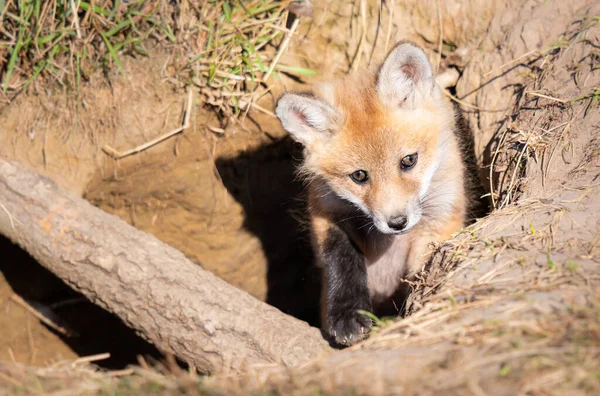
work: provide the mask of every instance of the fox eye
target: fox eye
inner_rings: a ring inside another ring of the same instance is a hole
[[[366,171],[362,170],[358,170],[350,174],[350,178],[355,182],[359,184],[361,184],[365,183],[368,179],[368,175]]]
[[[415,154],[408,155],[402,158],[401,163],[401,168],[405,170],[412,168],[417,163],[418,155],[417,153],[413,153]]]

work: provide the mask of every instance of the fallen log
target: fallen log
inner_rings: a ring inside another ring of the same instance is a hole
[[[38,262],[95,303],[116,315],[143,337],[163,350],[169,351],[204,373],[240,373],[254,366],[275,363],[291,367],[320,355],[328,348],[319,331],[305,323],[287,315],[223,281],[190,261],[180,252],[151,235],[138,230],[116,217],[61,189],[53,181],[15,163],[0,158],[0,232],[32,255]]]

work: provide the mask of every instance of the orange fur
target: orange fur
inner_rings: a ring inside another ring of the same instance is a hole
[[[443,100],[427,102],[416,111],[398,111],[380,102],[374,88],[374,76],[370,75],[365,77],[349,76],[326,87],[334,90],[334,102],[330,104],[340,111],[344,120],[336,134],[327,140],[318,140],[307,148],[304,172],[312,176],[314,182],[309,189],[310,214],[312,218],[316,247],[322,242],[328,229],[325,223],[328,209],[319,201],[319,186],[325,181],[329,184],[349,189],[370,208],[384,207],[392,195],[400,202],[404,196],[416,194],[421,185],[420,180],[422,173],[418,171],[441,155],[449,156],[449,161],[438,171],[442,184],[446,180],[455,180],[461,185],[463,181],[463,166],[458,143],[451,144],[452,153],[440,153],[435,150],[440,138],[453,139],[454,118],[450,105]],[[406,275],[412,275],[422,266],[429,243],[443,241],[463,227],[466,204],[464,194],[460,194],[447,213],[430,227],[422,225],[410,232],[414,234],[413,244],[420,246],[410,255],[414,258]],[[419,151],[419,166],[409,173],[395,172],[399,158],[414,151]],[[357,185],[349,179],[348,175],[358,169],[370,169],[372,183],[367,188]],[[355,240],[358,246],[365,246],[365,241]],[[440,133],[445,128],[449,136]],[[326,101],[327,94],[320,94]],[[403,205],[395,201],[394,205]]]

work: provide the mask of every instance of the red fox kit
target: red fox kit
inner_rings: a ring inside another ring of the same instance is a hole
[[[426,261],[428,243],[444,240],[463,226],[465,210],[464,168],[458,141],[454,132],[454,112],[437,87],[431,65],[422,49],[410,42],[401,42],[389,53],[377,74],[351,77],[322,85],[313,93],[286,93],[278,101],[276,113],[284,128],[304,146],[305,158],[300,170],[309,182],[308,199],[312,238],[318,263],[323,269],[324,330],[339,344],[350,345],[364,337],[371,327],[371,320],[356,311],[361,310],[378,312],[378,308],[390,302],[402,288],[404,279],[410,279]]]

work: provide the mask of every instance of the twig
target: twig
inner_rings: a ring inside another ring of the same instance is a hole
[[[20,305],[28,311],[45,324],[59,333],[63,335],[69,335],[68,330],[56,324],[46,317],[39,312],[29,304],[25,300],[19,296],[15,294],[11,295],[11,300]]]
[[[384,49],[387,54],[390,39],[391,35],[391,31],[395,6],[395,0],[391,0],[389,7],[390,13],[389,11],[389,16],[387,29],[385,42]]]
[[[75,29],[77,34],[77,38],[80,39],[82,38],[81,33],[78,14],[77,15],[77,10],[79,7],[79,3],[76,7],[75,2],[75,0],[71,0],[71,8],[73,20],[71,27],[75,26]]]
[[[497,68],[490,70],[482,76],[486,77],[490,74],[496,71],[501,70],[505,67],[524,58],[528,57],[534,54],[539,52],[540,51],[536,49],[528,52],[524,54],[505,63]]]
[[[436,0],[437,9],[437,13],[439,32],[438,54],[436,73],[439,72],[440,65],[441,63],[443,44],[443,33],[442,18],[442,14],[439,0]]]
[[[526,357],[536,355],[572,354],[577,354],[577,348],[571,347],[550,347],[546,348],[542,348],[509,352],[483,358],[475,361],[462,367],[463,372],[487,365],[501,362],[522,357]],[[600,348],[588,348],[592,351],[596,351]]]
[[[379,0],[377,20],[377,25],[376,29],[375,36],[372,47],[369,57],[369,61],[368,62],[367,67],[370,67],[377,44],[379,36],[382,18],[382,2],[385,0]]]
[[[81,25],[85,27],[86,26],[94,8],[95,4],[95,0],[91,0],[90,5],[87,10],[82,22],[81,21]]]
[[[193,96],[193,92],[191,87],[188,92],[188,102],[183,125],[161,136],[127,151],[123,152],[120,152],[113,148],[107,145],[103,146],[103,151],[107,154],[118,160],[131,155],[136,154],[149,148],[183,131],[188,128],[192,110]]]
[[[214,73],[218,76],[237,81],[244,81],[251,82],[253,81],[252,77],[242,76],[237,75],[229,73],[219,70],[218,70]]]
[[[262,80],[264,82],[266,82],[270,76],[280,59],[283,54],[287,48],[290,41],[294,33],[298,26],[300,21],[300,17],[296,16],[296,18],[293,23],[288,33],[284,39],[276,55],[273,59],[267,71]]]
[[[359,67],[360,62],[365,41],[366,41],[367,25],[366,12],[366,0],[360,0],[360,5],[361,27],[361,36],[357,50],[351,65],[351,70],[354,71]]]
[[[475,110],[489,112],[502,112],[507,110],[505,109],[487,109],[481,108],[471,104],[465,102],[459,99],[444,89],[441,89],[443,93],[454,101],[464,106]]]
[[[25,387],[24,386],[24,384],[14,379],[9,376],[2,373],[0,373],[0,380],[2,380],[11,384],[14,386],[21,388]]]
[[[128,369],[125,369],[110,371],[106,374],[110,377],[118,377],[129,376],[135,373],[135,370],[131,368],[126,368]]]
[[[509,129],[505,129],[499,142],[494,153],[490,166],[489,178],[490,188],[490,195],[492,203],[492,209],[496,209],[496,205],[495,198],[496,193],[494,192],[493,183],[493,171],[495,163],[496,160],[503,143],[506,135]]]
[[[13,351],[11,347],[8,347],[8,353],[11,359],[14,364],[18,364],[18,363],[15,356]]]
[[[107,353],[103,353],[82,357],[77,359],[71,363],[72,367],[77,365],[78,364],[95,362],[96,361],[105,360],[110,358],[111,357],[110,353],[106,352]]]
[[[547,165],[546,166],[545,175],[547,176],[549,169],[556,150],[562,141],[563,138],[566,133],[570,128],[571,124],[574,120],[579,114],[578,114],[572,118],[566,125],[564,129],[563,129],[550,154]]]
[[[47,162],[48,164],[47,157],[47,153],[46,149],[47,143],[47,133],[44,133],[43,144],[42,151],[44,166],[44,170],[47,170]]]
[[[272,117],[276,118],[276,114],[269,110],[268,110],[261,106],[255,103],[252,102],[245,106],[256,108],[255,109],[263,113]]]
[[[511,179],[508,190],[507,189],[507,194],[501,206],[501,208],[509,204],[510,197],[512,192],[514,182],[516,178],[516,174],[519,168],[520,164],[525,152],[527,151],[527,150],[530,137],[529,135],[522,150],[521,151],[514,168],[512,174]]]
[[[30,317],[28,315],[27,320],[27,330],[28,340],[30,352],[30,360],[29,364],[33,364],[37,353],[37,349],[35,347],[35,343],[33,337],[33,335],[31,329]]]
[[[225,133],[225,130],[221,128],[210,126],[212,125],[208,125],[205,127],[211,131],[216,133],[221,134]]]
[[[566,100],[557,98],[547,95],[541,94],[542,93],[532,92],[526,91],[525,93],[528,95],[530,95],[547,99],[561,103],[567,103],[570,101]]]

